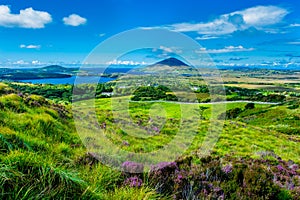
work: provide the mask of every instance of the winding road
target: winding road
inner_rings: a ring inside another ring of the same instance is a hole
[[[217,104],[221,104],[238,103],[251,103],[258,104],[273,105],[277,105],[281,103],[269,102],[265,102],[253,101],[243,100],[231,101],[227,101],[211,102],[203,103],[187,102],[182,102],[170,101],[166,101],[154,100],[152,101],[129,101],[131,102],[135,102],[140,103],[144,102],[151,103],[156,103],[154,102],[160,103],[158,102],[166,103],[183,104],[193,104],[204,105]]]

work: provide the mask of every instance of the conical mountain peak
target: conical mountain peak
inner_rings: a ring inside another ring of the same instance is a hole
[[[171,57],[169,58],[168,58],[164,60],[158,62],[153,65],[160,65],[175,66],[190,66],[180,60],[176,58],[172,57]]]

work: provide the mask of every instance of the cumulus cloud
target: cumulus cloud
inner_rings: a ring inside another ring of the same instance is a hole
[[[9,27],[33,28],[44,28],[46,23],[47,24],[51,22],[52,22],[52,18],[50,14],[46,12],[42,11],[37,11],[32,8],[27,8],[24,10],[20,10],[20,14],[12,14],[10,8],[6,5],[0,5],[0,26]]]
[[[275,6],[258,6],[254,7],[248,8],[247,9],[226,14],[224,14],[211,21],[207,22],[191,23],[180,23],[163,26],[164,27],[175,31],[184,32],[196,32],[203,35],[208,35],[212,37],[203,38],[205,39],[215,39],[212,36],[230,34],[236,31],[241,31],[249,29],[254,27],[255,29],[271,33],[269,32],[275,33],[277,29],[272,26],[278,25],[289,12],[287,9],[281,7]],[[152,28],[157,28],[156,26]],[[145,27],[142,29],[146,29]],[[200,37],[197,39],[201,39]]]
[[[255,26],[259,27],[264,26],[276,24],[281,22],[286,15],[290,13],[289,12],[288,10],[280,7],[274,6],[258,6],[256,7],[250,8],[243,11],[239,11],[235,12],[235,13],[243,15],[244,21],[245,19],[246,24]]]
[[[41,45],[31,45],[33,44],[27,45],[22,44],[21,43],[20,48],[31,49],[40,49],[41,47]]]
[[[225,48],[219,49],[210,49],[202,48],[196,51],[196,53],[213,53],[215,54],[224,53],[239,52],[252,51],[256,49],[252,48],[246,48],[240,45],[238,46],[226,46]]]
[[[64,16],[63,21],[65,25],[73,26],[77,26],[84,25],[87,21],[87,19],[80,16],[76,14],[72,14],[67,17],[65,17]]]

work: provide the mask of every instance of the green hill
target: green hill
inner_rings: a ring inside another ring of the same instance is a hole
[[[199,109],[187,104],[185,108],[190,112],[199,111],[203,119],[199,128],[190,123],[189,130],[197,130],[197,134],[191,146],[185,154],[172,163],[160,163],[153,168],[154,170],[139,174],[118,171],[104,165],[97,160],[94,152],[84,146],[76,132],[70,106],[56,103],[41,96],[28,94],[17,91],[1,82],[0,89],[0,199],[142,199],[186,199],[188,193],[200,199],[209,197],[213,199],[299,199],[300,174],[299,167],[300,141],[298,121],[299,117],[299,99],[280,105],[248,105],[244,103],[233,103],[227,105],[225,126],[211,155],[207,157],[201,157],[199,150],[209,124],[209,117],[211,113],[211,105],[200,105]],[[115,125],[116,120],[128,125],[130,119],[117,115],[112,118],[109,98],[99,98],[96,102],[98,121],[106,126],[105,135],[124,150],[143,153],[159,148],[170,141],[176,133],[180,117],[178,112],[179,104],[173,104],[169,102],[159,102],[168,112],[165,126],[152,137],[139,139],[128,134]],[[149,118],[149,108],[158,113],[162,112],[162,108],[153,106],[154,102],[131,102],[129,108],[134,123],[151,127],[155,126]],[[91,111],[91,107],[84,107],[80,116],[86,116]],[[86,106],[89,100],[75,102]],[[127,161],[127,166],[134,165]],[[106,144],[94,144],[100,146]]]
[[[45,72],[60,73],[72,72],[78,69],[79,68],[69,68],[63,67],[59,65],[52,65],[44,67],[43,67],[38,70]]]

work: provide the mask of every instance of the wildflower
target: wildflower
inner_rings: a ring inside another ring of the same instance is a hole
[[[284,169],[281,165],[277,165],[277,169],[280,171],[283,171]]]
[[[158,132],[159,132],[159,128],[155,126],[153,127],[153,131]]]
[[[295,187],[294,183],[292,182],[291,182],[287,184],[287,189],[289,190],[293,190]]]
[[[125,172],[134,173],[140,173],[144,171],[144,166],[143,164],[129,161],[127,161],[123,163],[122,166],[122,167]]]
[[[161,170],[168,169],[176,169],[178,168],[176,162],[162,162],[158,163],[158,164],[151,167],[151,171]]]
[[[22,92],[18,93],[18,96],[23,98],[24,96]]]
[[[220,192],[222,189],[220,187],[216,187],[212,190],[214,190],[214,192]]]
[[[288,167],[293,170],[298,170],[299,168],[300,167],[296,164],[292,164],[292,165]]]
[[[122,143],[124,146],[130,146],[129,142],[124,140]]]
[[[218,200],[224,200],[225,198],[224,192],[223,194],[219,196]]]
[[[178,174],[176,180],[175,178],[175,182],[180,183],[183,178],[182,174]]]
[[[223,172],[227,174],[232,172],[232,168],[233,169],[231,165],[227,165],[223,167],[222,170]]]
[[[126,184],[124,185],[127,185],[131,187],[141,187],[142,185],[142,180],[136,176],[132,177],[130,177],[126,179],[124,183]]]

